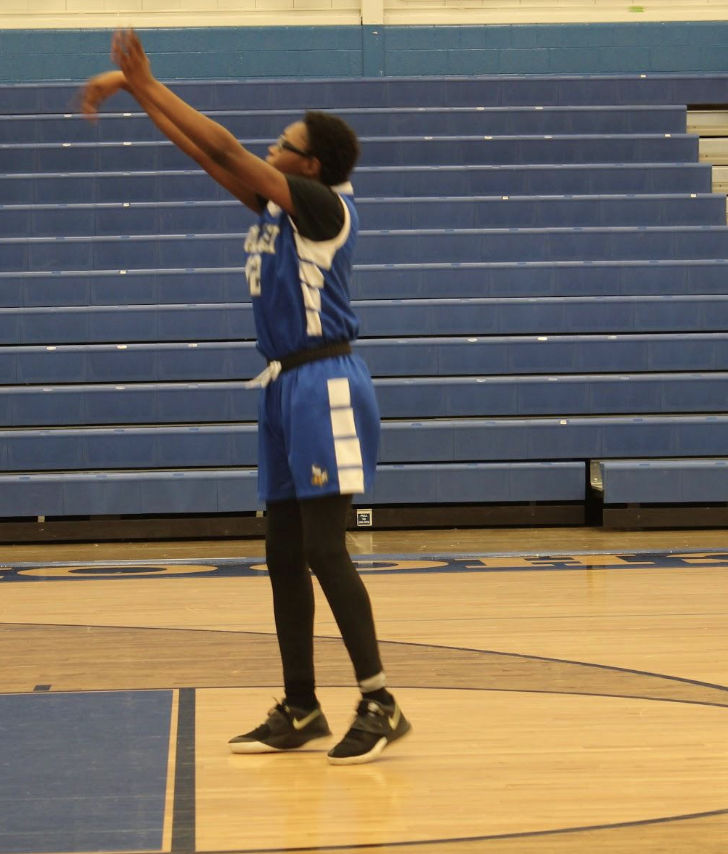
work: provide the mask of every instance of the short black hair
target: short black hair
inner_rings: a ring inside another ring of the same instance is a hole
[[[347,180],[357,161],[360,151],[358,139],[352,128],[338,116],[318,111],[307,111],[304,120],[308,136],[308,151],[319,160],[321,167],[320,179],[325,185],[334,186],[343,183]]]

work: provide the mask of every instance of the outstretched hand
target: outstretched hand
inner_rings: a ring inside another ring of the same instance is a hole
[[[127,87],[125,76],[122,71],[109,71],[89,79],[81,90],[75,104],[79,106],[85,117],[92,121],[96,121],[99,105],[118,91]]]
[[[139,38],[132,29],[116,31],[112,39],[112,46],[111,57],[114,63],[120,68],[131,87],[143,87],[154,79],[151,70],[151,65]]]

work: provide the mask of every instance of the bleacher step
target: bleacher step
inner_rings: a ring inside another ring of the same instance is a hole
[[[645,460],[633,459],[593,460],[590,465],[590,483],[593,489],[602,493],[604,505],[625,504],[659,504],[728,503],[728,457],[703,458],[699,459],[684,457],[680,458]]]

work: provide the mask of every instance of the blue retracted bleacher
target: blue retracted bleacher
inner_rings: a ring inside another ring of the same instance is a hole
[[[420,297],[445,298],[487,297],[600,296],[629,295],[724,294],[728,261],[723,258],[685,260],[611,260],[476,262],[444,262],[355,265],[351,295],[358,299],[395,298],[403,299]]]
[[[437,193],[443,195],[478,195],[503,194],[520,195],[646,193],[679,192],[711,192],[710,165],[703,163],[686,162],[682,163],[545,164],[438,166],[359,167],[354,174],[355,188],[360,195],[371,196],[379,195],[427,196]],[[168,184],[160,182],[159,193],[172,192],[172,181]]]
[[[515,374],[574,374],[697,371],[728,371],[728,332],[674,334],[497,336],[364,339],[357,342],[356,351],[364,357],[374,377],[476,376],[507,376]],[[252,342],[201,342],[143,344],[32,345],[0,347],[0,381],[1,385],[71,383],[223,381],[253,378],[265,365]]]
[[[0,513],[5,517],[38,515],[38,508],[44,508],[44,516],[60,516],[128,514],[133,515],[187,513],[226,513],[254,510],[260,507],[256,497],[256,470],[239,468],[234,470],[178,471],[133,471],[125,472],[0,475]]]
[[[550,376],[520,376],[465,378],[382,378],[374,381],[383,417],[396,418],[429,417],[433,418],[470,417],[485,412],[493,416],[573,415],[615,413],[691,413],[724,412],[727,374],[717,372],[701,374],[641,374]]]
[[[358,197],[376,196],[487,195],[531,195],[643,193],[709,193],[711,189],[711,166],[705,163],[681,163],[617,164],[546,164],[439,166],[358,167],[352,176]],[[0,204],[87,203],[158,202],[229,199],[229,194],[202,172],[182,169],[163,172],[130,172],[30,173],[0,174]]]
[[[258,510],[261,506],[256,496],[256,470],[239,467],[219,470],[146,471],[90,473],[84,472],[53,474],[0,475],[0,516],[26,516],[36,514],[39,506],[45,507],[49,516],[124,514],[134,515],[184,513],[227,513]],[[583,501],[585,494],[584,462],[533,462],[506,464],[379,465],[374,490],[363,497],[367,504],[482,502]]]
[[[493,416],[552,415],[602,415],[606,413],[721,413],[725,408],[727,372],[678,373],[533,376],[378,378],[374,380],[382,418],[444,418],[477,416],[485,412]],[[18,427],[129,424],[196,424],[202,411],[210,422],[243,422],[257,419],[257,390],[245,388],[243,382],[157,383],[21,386],[0,387],[0,427]]]
[[[671,503],[725,503],[728,498],[728,458],[712,459],[681,458],[656,460],[620,460],[598,461],[605,505],[625,503],[662,504]]]
[[[517,335],[647,331],[664,332],[699,332],[720,331],[728,325],[728,295],[679,296],[459,299],[455,300],[431,299],[355,301],[353,306],[359,318],[361,334],[365,337],[406,336],[415,328],[423,335]],[[252,308],[251,304],[217,303],[207,305],[125,306],[0,308],[0,344],[77,343],[164,341],[255,340]]]
[[[359,199],[358,206],[361,228],[366,229],[416,229],[437,228],[443,224],[460,229],[514,227],[612,226],[725,225],[725,199],[718,194],[681,194],[605,196],[554,196],[440,197]],[[56,205],[0,205],[0,237],[36,237],[142,235],[153,233],[180,234],[211,234],[245,231],[256,219],[237,200],[207,202],[119,203]]]
[[[362,166],[393,165],[584,163],[624,162],[639,163],[695,161],[698,156],[698,137],[688,134],[555,135],[524,136],[435,136],[365,137],[361,139],[361,162]],[[0,171],[8,173],[45,172],[80,172],[111,169],[127,171],[181,169],[189,164],[189,158],[169,142],[136,142],[5,144],[0,145]],[[265,140],[243,140],[250,151],[259,156],[265,156],[270,142]]]
[[[358,263],[402,263],[544,261],[609,260],[618,257],[624,260],[650,260],[656,258],[707,259],[728,257],[728,227],[715,226],[597,227],[499,229],[464,229],[370,230],[359,233]],[[240,261],[242,233],[205,235],[193,234],[164,235],[160,237],[139,235],[108,237],[55,237],[0,238],[0,272],[75,270],[119,270],[182,267],[229,267]]]
[[[351,292],[362,328],[356,349],[371,369],[384,418],[378,479],[367,505],[585,502],[588,461],[600,460],[606,503],[724,501],[728,451],[728,234],[724,196],[711,193],[711,165],[698,162],[698,138],[686,132],[686,103],[722,102],[728,74],[182,82],[172,87],[260,153],[306,108],[336,109],[359,131],[363,157],[354,175],[361,225]],[[242,242],[252,216],[162,137],[126,94],[112,100],[98,124],[86,123],[68,107],[76,88],[68,84],[0,86],[0,484],[0,516],[229,513],[259,510],[255,489],[257,393],[242,386],[265,362],[255,349],[251,306],[242,268]]]
[[[180,81],[171,83],[172,89],[200,110],[251,110],[371,108],[375,107],[508,106],[673,105],[722,102],[728,77],[727,73],[592,74],[443,77],[396,77],[369,79],[267,79]],[[78,85],[66,83],[0,85],[0,114],[64,113],[77,97]],[[138,109],[132,98],[122,95],[106,107],[109,112]]]
[[[62,343],[151,341],[254,340],[255,336],[251,305],[221,303],[209,305],[127,306],[111,306],[47,308],[0,309],[0,344],[42,343],[52,341]]]
[[[436,299],[613,296],[652,296],[725,294],[728,259],[699,259],[691,261],[675,260],[515,262],[428,263],[355,265],[351,291],[352,298],[362,300],[431,298]],[[62,271],[0,273],[0,308],[40,307],[197,304],[250,302],[242,267],[182,268],[139,270]]]
[[[634,107],[612,106],[554,107],[531,106],[516,108],[494,107],[433,107],[340,109],[336,112],[349,123],[360,136],[431,134],[442,135],[485,133],[496,135],[562,133],[581,134],[638,133],[686,133],[686,108],[678,105],[645,105]],[[39,143],[152,141],[162,139],[158,130],[137,107],[133,115],[107,112],[102,122],[91,125],[78,122],[76,114],[7,116],[0,129],[0,144]],[[238,138],[277,138],[283,128],[301,119],[300,110],[281,110],[212,111],[206,114],[222,123]]]
[[[481,261],[580,260],[586,257],[596,260],[606,260],[618,257],[624,260],[648,260],[654,258],[702,259],[728,256],[728,228],[724,226],[628,227],[606,228],[586,227],[539,229],[421,229],[417,230],[365,231],[360,234],[357,259],[362,263],[373,263],[396,258],[405,263],[432,262],[458,259],[465,262]],[[212,258],[216,252],[224,255],[226,247],[222,247],[213,239],[198,238],[200,248],[206,258]],[[99,242],[95,256],[99,260],[113,255],[119,244]],[[160,256],[163,245],[165,254],[172,252],[172,244],[160,244]],[[48,247],[39,245],[36,254],[48,255]],[[141,241],[137,250],[142,257],[147,249]]]
[[[374,489],[364,497],[373,504],[440,504],[457,503],[558,501],[562,502],[583,501],[585,496],[585,484],[583,462],[564,462],[494,463],[398,465],[379,465]]]
[[[379,458],[382,463],[472,462],[591,459],[622,456],[645,457],[714,455],[722,453],[728,428],[728,415],[694,416],[690,415],[677,418],[666,416],[619,416],[552,418],[428,420],[418,421],[387,421],[383,427]],[[257,430],[254,424],[165,426],[0,430],[0,464],[5,471],[51,471],[144,468],[210,468],[257,464]]]

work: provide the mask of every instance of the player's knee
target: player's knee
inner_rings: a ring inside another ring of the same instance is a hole
[[[266,537],[266,564],[271,577],[276,579],[289,577],[306,571],[306,559],[302,544],[283,537]]]
[[[270,573],[278,575],[298,571],[304,563],[303,546],[303,538],[299,511],[296,502],[282,502],[274,504],[269,504],[267,509],[266,562]]]
[[[325,530],[307,538],[305,544],[305,556],[311,571],[320,578],[330,572],[341,571],[341,567],[346,565],[349,561],[345,540],[336,533],[329,530]]]

